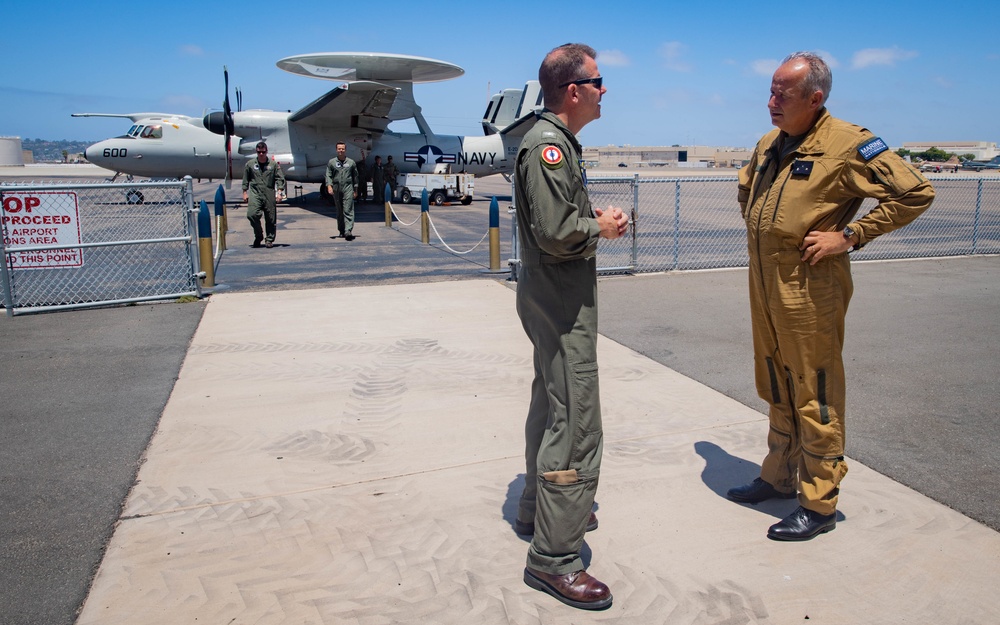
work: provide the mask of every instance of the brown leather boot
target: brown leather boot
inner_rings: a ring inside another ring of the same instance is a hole
[[[524,571],[524,581],[529,587],[549,594],[563,603],[576,608],[588,610],[602,610],[611,606],[613,598],[608,586],[588,574],[586,570],[582,570],[562,575],[550,574],[526,567]]]

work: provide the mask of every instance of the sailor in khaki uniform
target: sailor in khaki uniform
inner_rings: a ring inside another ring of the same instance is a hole
[[[777,540],[808,540],[835,527],[840,482],[848,470],[844,459],[846,386],[842,356],[845,317],[853,289],[848,252],[911,222],[930,206],[935,191],[924,177],[867,130],[832,117],[824,107],[833,80],[823,59],[811,53],[795,53],[787,58],[774,74],[768,106],[776,129],[761,138],[747,166],[739,172],[738,199],[748,232],[750,302],[757,391],[769,405],[768,453],[762,464],[760,477],[748,485],[729,490],[730,499],[753,504],[771,498],[798,498],[799,508],[768,530],[768,537]],[[856,214],[864,198],[875,198],[879,205],[859,219]]]
[[[534,377],[525,429],[526,447],[526,484],[519,503],[515,531],[532,535],[524,577],[525,583],[571,606],[584,609],[605,609],[612,603],[609,587],[587,574],[580,554],[586,530],[597,526],[592,510],[599,477],[603,441],[596,356],[597,318],[596,248],[599,237],[615,239],[628,229],[628,219],[619,208],[591,209],[581,162],[582,149],[575,135],[587,124],[600,116],[600,101],[604,91],[592,47],[569,43],[549,53],[538,72],[546,108],[520,145],[515,166],[516,215],[522,250],[516,304],[524,330],[534,346]]]

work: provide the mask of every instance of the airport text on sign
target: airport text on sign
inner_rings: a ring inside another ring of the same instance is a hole
[[[82,242],[77,197],[76,192],[62,191],[47,191],[19,192],[4,192],[0,220],[5,248],[10,248],[58,245],[78,245]],[[10,254],[11,267],[22,269],[41,269],[83,267],[83,253],[79,247],[16,251]]]

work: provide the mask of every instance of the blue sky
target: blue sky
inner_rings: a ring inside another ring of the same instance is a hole
[[[382,0],[350,3],[357,8],[347,19],[329,2],[186,2],[14,2],[5,7],[0,71],[1,135],[28,138],[97,140],[124,133],[129,120],[72,119],[72,112],[124,113],[154,111],[202,116],[206,109],[220,108],[223,96],[222,67],[228,65],[232,88],[242,88],[244,107],[294,111],[321,95],[334,84],[282,72],[274,63],[285,56],[318,52],[387,52],[435,58],[461,66],[467,73],[452,81],[416,85],[415,96],[431,126],[439,134],[482,135],[479,123],[489,95],[536,78],[539,61],[549,49],[569,41],[587,42],[599,51],[598,63],[607,86],[602,118],[582,130],[584,145],[683,145],[752,146],[770,127],[766,106],[771,74],[782,57],[795,50],[816,50],[830,61],[835,80],[828,106],[834,115],[867,127],[895,147],[906,141],[1000,141],[1000,5],[994,2],[805,3],[777,1],[753,4],[732,2],[527,1],[483,2],[440,0],[433,2]]]

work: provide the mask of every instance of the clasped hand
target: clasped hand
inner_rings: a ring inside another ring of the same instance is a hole
[[[629,223],[629,218],[621,209],[617,207],[610,206],[606,209],[595,208],[594,210],[600,229],[600,235],[602,238],[613,239],[620,237],[627,231]]]

